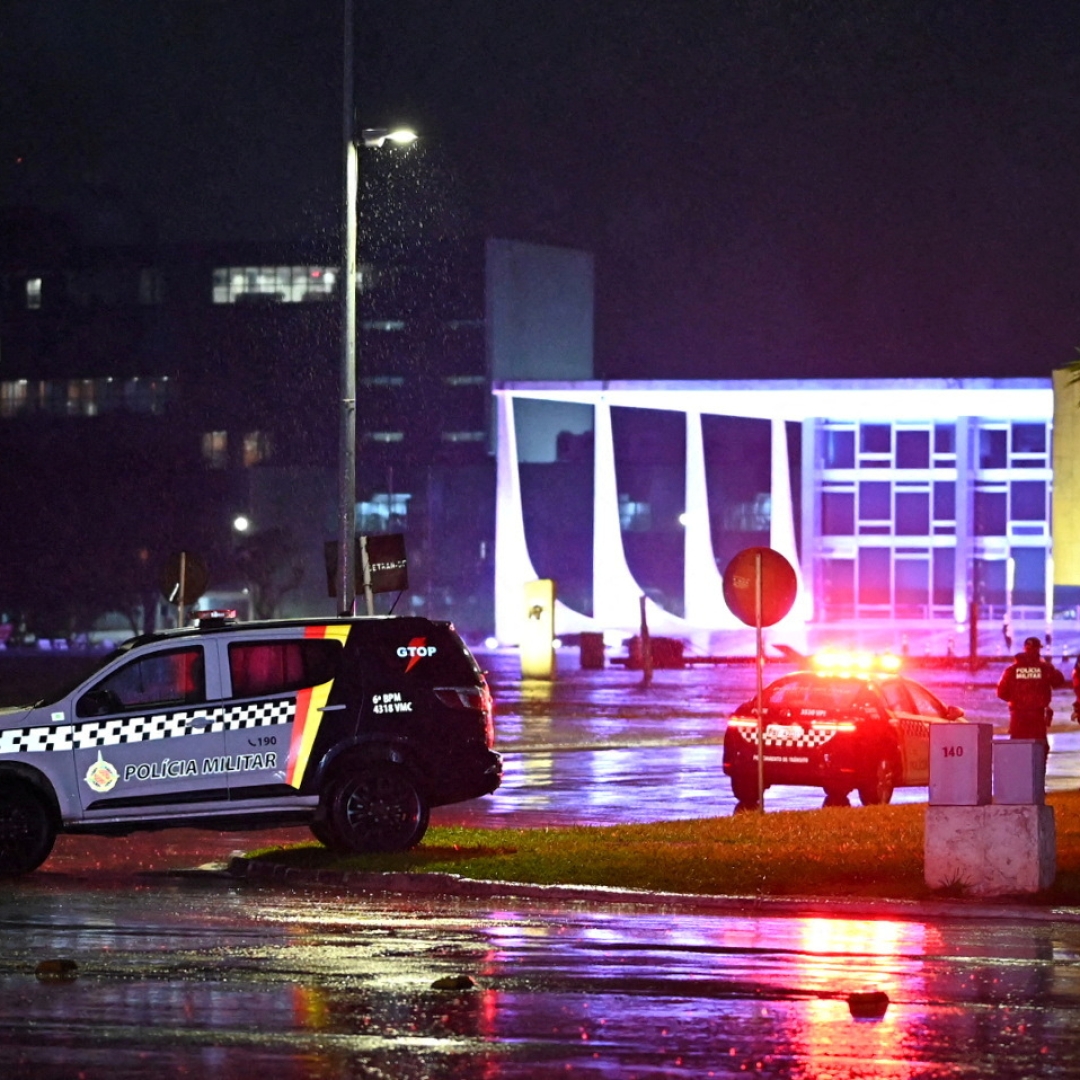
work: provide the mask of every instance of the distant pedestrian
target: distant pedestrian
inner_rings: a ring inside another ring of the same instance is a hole
[[[1009,704],[1010,715],[1009,736],[1013,739],[1040,739],[1048,752],[1047,732],[1052,718],[1051,702],[1053,690],[1065,686],[1065,676],[1049,660],[1041,656],[1041,642],[1036,636],[1025,639],[1023,652],[1016,655],[1014,661],[1004,670],[997,687],[997,696]]]

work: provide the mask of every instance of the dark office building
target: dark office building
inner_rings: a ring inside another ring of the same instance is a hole
[[[113,625],[142,625],[167,617],[159,595],[160,570],[172,552],[190,550],[208,565],[210,601],[239,605],[247,615],[332,612],[322,546],[336,535],[341,361],[339,267],[325,251],[297,246],[164,247],[144,244],[86,245],[64,219],[8,210],[3,219],[0,349],[0,619],[49,636],[88,632],[110,611]],[[490,389],[496,379],[589,377],[592,369],[592,262],[584,253],[501,240],[427,243],[382,264],[359,266],[357,523],[359,531],[405,533],[411,587],[402,597],[379,596],[376,607],[452,618],[468,632],[482,633],[492,625],[494,506]]]

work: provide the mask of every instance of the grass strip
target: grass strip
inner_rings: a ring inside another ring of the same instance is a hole
[[[731,817],[609,827],[513,828],[431,828],[422,844],[407,853],[340,857],[314,842],[252,853],[250,857],[298,867],[375,872],[445,872],[469,878],[536,884],[574,884],[710,895],[859,897],[915,900],[962,894],[962,890],[930,890],[924,882],[923,847],[925,804],[739,814]],[[1080,905],[1080,791],[1048,796],[1055,811],[1057,842],[1057,877],[1052,888],[1028,899],[1035,904]]]

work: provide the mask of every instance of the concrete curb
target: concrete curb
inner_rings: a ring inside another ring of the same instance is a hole
[[[258,859],[232,857],[224,873],[235,880],[356,889],[360,893],[458,897],[471,899],[506,898],[540,900],[555,903],[582,903],[658,907],[693,913],[719,912],[749,916],[812,916],[858,918],[886,918],[913,921],[948,919],[1080,923],[1080,908],[1027,906],[1022,904],[964,900],[916,901],[858,898],[719,896],[646,891],[599,886],[543,885],[472,879],[449,873],[364,872],[298,868]]]

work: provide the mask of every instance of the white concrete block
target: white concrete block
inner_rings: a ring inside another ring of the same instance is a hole
[[[1045,749],[1041,740],[1025,740],[996,740],[993,745],[993,803],[1001,805],[1043,805],[1045,801]]]
[[[994,896],[1037,892],[1052,885],[1056,874],[1056,833],[1053,808],[1045,805],[991,805],[987,806],[927,806],[924,845],[925,882],[932,888],[963,886],[971,895]]]
[[[992,792],[992,725],[977,723],[934,724],[930,730],[930,767],[929,804],[936,805],[969,806],[990,804]]]

